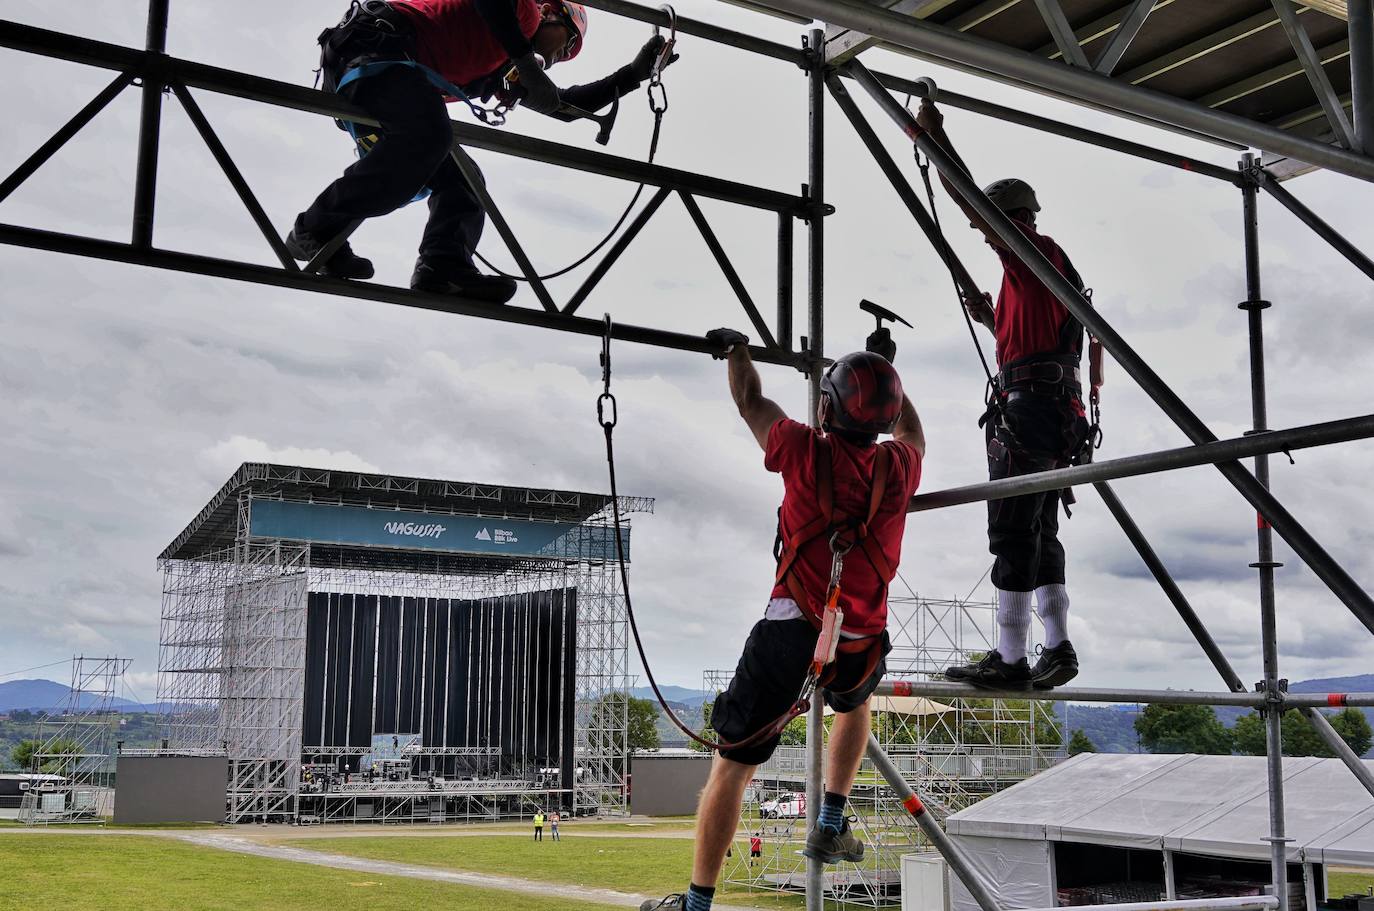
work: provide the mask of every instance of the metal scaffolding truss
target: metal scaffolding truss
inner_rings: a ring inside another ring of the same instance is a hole
[[[102,821],[112,815],[114,794],[114,761],[121,714],[114,701],[118,695],[130,660],[116,657],[92,658],[81,656],[72,659],[71,682],[64,706],[55,718],[46,718],[39,724],[38,745],[32,754],[30,771],[40,776],[22,796],[19,819],[25,826]]]
[[[1287,908],[1280,715],[1286,706],[1302,707],[1320,735],[1372,793],[1374,779],[1316,709],[1287,694],[1278,670],[1273,541],[1275,532],[1357,618],[1374,632],[1374,600],[1268,490],[1268,455],[1298,445],[1324,445],[1374,436],[1374,415],[1279,431],[1267,427],[1261,282],[1257,214],[1260,193],[1273,197],[1367,275],[1374,277],[1372,261],[1279,184],[1280,177],[1309,166],[1374,181],[1374,7],[1371,0],[1310,0],[1307,13],[1282,0],[1182,44],[1137,67],[1131,52],[1181,2],[1118,0],[1109,14],[1066,0],[959,2],[933,0],[736,0],[743,6],[781,11],[802,24],[817,18],[831,25],[832,47],[819,27],[797,49],[695,20],[678,19],[678,31],[801,68],[808,98],[808,162],[803,193],[789,194],[464,124],[455,124],[455,156],[463,166],[467,148],[483,149],[650,185],[656,193],[561,309],[534,275],[490,195],[482,198],[489,217],[527,274],[539,307],[503,307],[318,276],[296,267],[238,169],[196,103],[192,91],[212,91],[302,111],[368,122],[335,96],[166,55],[168,0],[151,0],[146,46],[137,50],[0,20],[0,46],[115,71],[112,82],[0,184],[1,202],[126,87],[141,82],[142,106],[131,241],[127,244],[0,223],[2,243],[600,336],[603,322],[576,315],[598,282],[669,194],[680,195],[765,345],[751,349],[756,360],[797,367],[808,375],[811,414],[815,412],[824,357],[825,221],[833,211],[825,192],[825,125],[828,93],[868,147],[881,171],[962,285],[970,280],[906,179],[849,95],[846,79],[862,88],[964,199],[1187,436],[1192,447],[923,495],[911,504],[914,510],[1011,496],[1032,490],[1092,483],[1230,690],[1263,707],[1268,731],[1274,898],[1250,905]],[[931,84],[872,72],[855,56],[876,42],[931,60],[1234,148],[1276,153],[1291,160],[1269,171],[1247,152],[1236,170],[948,92],[941,102],[1233,184],[1241,195],[1247,287],[1244,301],[1250,341],[1253,434],[1221,441],[1109,323],[996,208],[943,148],[930,139],[891,92],[924,97]],[[1191,465],[1210,464],[1256,509],[1259,624],[1265,676],[1251,695],[1108,482],[1115,478]],[[159,249],[152,245],[163,90],[174,93],[282,265],[267,267]],[[741,284],[694,202],[700,196],[772,212],[778,220],[777,320],[768,324]],[[1215,98],[1182,97],[1146,80],[1259,32],[1286,40],[1291,62],[1234,77]],[[875,739],[869,758],[984,910],[1000,911],[992,890],[968,865]],[[1273,124],[1226,106],[1277,84],[1307,86],[1316,104]],[[608,656],[593,676],[618,686],[624,675],[623,625],[616,608],[587,630],[583,649]],[[1039,50],[1026,50],[976,30],[1011,7],[1036,14],[1046,40]],[[267,574],[224,580],[266,611],[292,563],[278,555],[274,564],[236,556],[235,565]],[[795,220],[806,223],[806,346],[793,346],[791,272]],[[816,706],[808,716],[806,771],[809,822],[814,822],[822,789],[822,715]],[[703,338],[617,323],[614,338],[706,353]],[[587,0],[589,6],[664,26],[668,14],[625,0]],[[1313,39],[1316,15],[1345,14],[1349,49]],[[607,743],[617,735],[619,714],[579,716],[591,744]],[[294,671],[272,665],[265,638],[231,645],[261,656],[261,678]],[[808,911],[822,907],[822,865],[810,862],[805,877]],[[187,609],[186,642],[216,628]],[[1178,701],[1177,694],[1115,692],[1123,701]],[[257,720],[272,711],[247,694],[234,700]],[[621,604],[611,574],[602,574],[603,604]],[[203,604],[194,572],[171,579]],[[1232,13],[1243,5],[1217,2],[1205,6]],[[192,662],[187,677],[210,675]],[[1238,460],[1254,457],[1253,472]]]

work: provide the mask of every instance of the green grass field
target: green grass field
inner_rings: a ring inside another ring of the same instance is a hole
[[[6,835],[0,837],[0,869],[6,870],[0,893],[30,897],[40,906],[76,911],[293,911],[327,908],[331,911],[414,911],[418,908],[442,908],[449,911],[612,911],[612,906],[570,901],[553,894],[546,898],[395,877],[355,873],[229,853],[154,837],[101,835],[97,836]]]
[[[1357,872],[1328,872],[1328,895],[1332,897],[1342,897],[1348,894],[1367,894],[1368,890],[1374,886],[1374,870]]]
[[[587,836],[567,837],[556,844],[548,839],[537,843],[528,835],[459,836],[450,838],[430,836],[412,837],[396,836],[344,838],[294,839],[282,843],[324,852],[464,871],[495,873],[536,880],[655,895],[683,891],[690,877],[693,842],[684,838],[655,838],[633,839]],[[804,904],[799,896],[749,891],[726,885],[718,894],[722,902],[766,908],[800,908]]]

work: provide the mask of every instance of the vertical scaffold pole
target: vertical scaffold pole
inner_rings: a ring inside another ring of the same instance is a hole
[[[1262,299],[1259,257],[1257,213],[1259,175],[1254,157],[1247,153],[1239,164],[1243,199],[1246,289],[1246,300],[1238,305],[1248,316],[1253,427],[1252,434],[1267,431],[1267,406],[1262,314],[1271,304]],[[1283,787],[1281,722],[1283,711],[1274,701],[1264,712],[1266,728],[1272,879],[1280,911],[1288,911],[1286,846]],[[1263,665],[1263,691],[1274,699],[1286,683],[1279,681],[1274,583],[1274,569],[1281,565],[1273,560],[1273,536],[1268,522],[1257,513],[1257,561],[1250,565],[1259,572]],[[1269,465],[1267,453],[1255,456],[1255,477],[1265,489],[1269,489]]]
[[[1351,0],[1347,4],[1347,14],[1352,84],[1352,124],[1356,148],[1367,156],[1374,156],[1374,0]]]
[[[808,351],[812,357],[809,373],[809,421],[815,425],[819,401],[824,347],[824,133],[824,31],[812,30],[809,37],[810,60],[808,67],[809,117],[808,126],[808,180],[810,207],[808,226]],[[816,826],[823,795],[824,757],[823,701],[818,693],[807,716],[806,763],[806,816],[808,831]],[[807,857],[805,883],[805,911],[823,911],[823,863]]]
[[[143,79],[138,148],[136,167],[131,241],[134,246],[146,248],[152,246],[162,96],[164,85],[159,77],[145,72]],[[145,47],[149,53],[165,54],[170,0],[150,0],[147,24]]]

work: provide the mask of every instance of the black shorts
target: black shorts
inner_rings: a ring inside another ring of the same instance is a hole
[[[729,688],[715,699],[709,724],[720,740],[728,742],[743,740],[775,721],[791,708],[805,679],[819,634],[807,619],[797,618],[788,620],[760,620],[751,630]],[[885,674],[885,661],[881,657],[868,679],[859,679],[866,668],[866,653],[837,655],[832,688],[821,691],[826,704],[839,713],[847,713],[860,707],[868,700]],[[781,739],[780,735],[750,746],[720,752],[725,758],[748,765],[762,764],[770,757]],[[884,631],[881,646],[883,657],[891,650],[888,636]]]

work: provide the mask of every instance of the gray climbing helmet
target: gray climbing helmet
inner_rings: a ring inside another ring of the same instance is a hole
[[[984,192],[997,207],[1004,212],[1025,208],[1037,213],[1041,210],[1034,191],[1029,184],[1018,178],[1003,178],[985,187]]]

